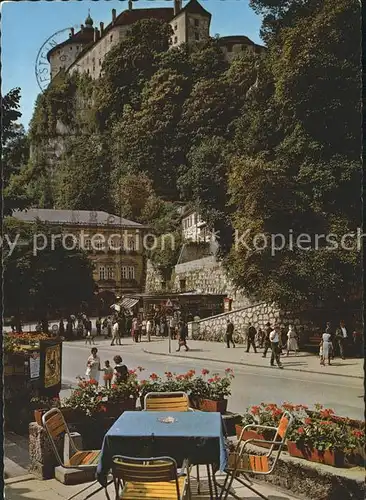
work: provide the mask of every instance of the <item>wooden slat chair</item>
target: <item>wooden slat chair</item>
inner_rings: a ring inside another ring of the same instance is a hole
[[[221,489],[220,500],[226,500],[229,494],[235,498],[239,498],[230,491],[234,478],[243,485],[251,490],[263,499],[268,500],[264,495],[260,493],[240,477],[240,473],[247,479],[246,474],[263,475],[267,475],[271,474],[276,466],[282,450],[286,441],[286,437],[293,422],[293,416],[288,412],[284,412],[277,427],[257,425],[248,425],[243,428],[237,444],[234,451],[229,454],[225,480],[223,485],[217,483]],[[268,441],[253,439],[243,441],[242,437],[244,432],[249,429],[262,430],[271,430],[276,431],[273,441]],[[271,445],[268,452],[264,455],[257,455],[246,453],[246,446],[250,443],[266,443]]]
[[[169,457],[135,458],[116,455],[113,458],[112,471],[116,495],[115,500],[183,500],[189,493],[187,475],[182,472],[178,474],[176,461]]]
[[[48,434],[51,444],[59,465],[65,468],[88,470],[94,468],[96,472],[101,450],[80,450],[77,448],[61,411],[57,408],[53,408],[42,416],[42,423]],[[60,437],[64,437],[67,433],[71,447],[72,451],[69,460],[65,463],[58,450],[55,440]],[[98,482],[96,481],[80,491],[68,499],[70,500]],[[101,487],[83,499],[89,498],[103,489],[103,487]],[[105,488],[107,497],[108,498],[107,490]],[[112,480],[108,483],[111,484]]]
[[[168,392],[164,393],[154,392],[150,392],[145,395],[144,403],[144,407],[145,411],[173,411],[180,412],[193,411],[189,406],[189,399],[187,394],[183,392]]]
[[[196,411],[189,407],[189,400],[188,395],[184,392],[177,391],[175,392],[151,392],[146,394],[144,400],[144,411],[175,411],[179,412]],[[200,492],[200,485],[199,466],[198,464],[196,469],[197,473],[197,489],[198,495]]]

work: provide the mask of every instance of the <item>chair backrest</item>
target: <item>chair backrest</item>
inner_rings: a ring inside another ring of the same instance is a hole
[[[293,422],[294,418],[289,412],[285,411],[282,416],[278,425],[275,439],[280,438],[282,440],[278,442],[285,443],[288,432]]]
[[[46,430],[57,459],[62,466],[65,466],[63,459],[61,459],[55,440],[68,434],[69,439],[72,446],[76,451],[76,448],[65,420],[61,411],[57,408],[52,408],[42,416],[42,421],[43,425]]]
[[[144,402],[144,407],[146,411],[169,411],[184,412],[189,411],[189,402],[188,395],[183,392],[169,392],[163,393],[155,392],[151,392],[146,394]]]
[[[177,472],[177,465],[174,459],[167,457],[137,458],[115,455],[112,460],[112,472],[117,494],[120,481],[124,483],[141,483],[168,482],[175,481],[176,485],[176,498],[180,500],[180,493]]]

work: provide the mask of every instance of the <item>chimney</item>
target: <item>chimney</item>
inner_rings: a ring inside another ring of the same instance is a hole
[[[174,0],[174,15],[177,15],[180,11],[182,8],[182,0]]]
[[[81,25],[80,28],[81,26],[81,31],[85,30],[84,29],[84,25],[82,23]]]
[[[94,41],[95,43],[98,39],[99,41],[100,35],[99,37],[99,32],[98,28],[95,28],[94,31]]]
[[[100,32],[101,36],[103,35],[104,31],[104,23],[102,22],[100,22]]]
[[[74,36],[74,29],[72,26],[71,31],[71,36]]]
[[[116,20],[116,9],[112,9],[112,24],[114,24]]]
[[[132,1],[133,0],[128,0],[128,10],[131,11],[132,11],[133,6]]]

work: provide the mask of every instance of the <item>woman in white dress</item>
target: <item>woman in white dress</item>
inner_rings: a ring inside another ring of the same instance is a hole
[[[297,340],[297,336],[295,331],[292,325],[289,325],[289,329],[287,335],[287,356],[289,356],[289,351],[294,351],[296,355],[297,353],[298,347]]]
[[[96,380],[99,384],[100,366],[100,359],[98,355],[97,356],[98,349],[96,348],[92,348],[91,350],[91,354],[88,359],[87,362],[86,377],[90,380]]]
[[[322,338],[322,340],[320,348],[320,364],[324,366],[325,366],[325,359],[329,360],[328,361],[328,365],[331,365],[330,361],[332,356],[332,348],[331,335],[328,333],[323,333]]]

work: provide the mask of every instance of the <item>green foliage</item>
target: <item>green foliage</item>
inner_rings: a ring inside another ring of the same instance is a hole
[[[88,303],[93,297],[95,286],[92,276],[92,265],[85,254],[77,250],[67,250],[61,243],[61,239],[54,239],[54,248],[52,248],[52,234],[61,234],[61,230],[39,223],[34,224],[22,223],[9,217],[4,223],[4,231],[13,242],[18,235],[17,244],[13,251],[4,250],[4,288],[6,292],[4,299],[4,309],[7,316],[22,316],[26,317],[37,311],[40,319],[47,318],[50,311],[63,311],[69,314],[78,309],[83,302]],[[44,234],[48,242],[47,246],[43,251],[34,252],[34,240],[41,244],[42,239],[36,240],[36,234]]]
[[[114,206],[117,214],[118,214],[122,217],[128,218],[136,221],[140,221],[143,213],[144,213],[146,205],[149,199],[155,195],[154,191],[152,187],[152,182],[146,174],[142,173],[135,174],[127,174],[121,177],[114,183],[113,188]]]

